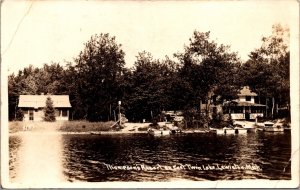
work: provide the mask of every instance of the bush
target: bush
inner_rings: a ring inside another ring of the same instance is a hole
[[[227,121],[213,121],[210,123],[210,127],[215,128],[220,128],[229,127],[233,125],[229,122]]]
[[[147,131],[148,129],[148,127],[140,127],[139,126],[138,131]]]
[[[160,128],[159,124],[156,122],[152,123],[148,126],[156,129]]]
[[[16,120],[18,121],[22,121],[24,117],[24,115],[23,111],[19,108],[16,113]]]

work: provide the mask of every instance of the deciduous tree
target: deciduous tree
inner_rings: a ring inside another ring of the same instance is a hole
[[[239,60],[236,53],[230,51],[230,47],[223,44],[219,45],[214,41],[209,39],[210,37],[210,32],[203,33],[201,32],[195,31],[189,45],[185,47],[185,51],[176,55],[179,59],[182,65],[180,72],[181,75],[184,80],[189,81],[192,95],[191,103],[195,106],[200,100],[207,102],[207,107],[206,111],[208,112],[209,104],[212,98],[212,95],[217,94],[220,99],[227,99],[235,97],[239,89],[239,83],[236,78],[240,64]]]
[[[82,106],[85,113],[86,119],[91,121],[108,120],[110,115],[110,108],[112,104],[116,105],[117,101],[118,77],[121,73],[125,63],[124,58],[125,54],[121,48],[121,45],[116,43],[115,37],[111,37],[107,34],[93,35],[90,40],[86,43],[84,49],[75,60],[75,64],[76,86],[77,86],[76,93],[77,98],[80,102],[79,106]]]

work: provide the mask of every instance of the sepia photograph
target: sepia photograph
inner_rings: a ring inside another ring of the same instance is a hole
[[[299,3],[293,0],[283,1],[204,1],[85,1],[81,0],[73,1],[58,0],[52,1],[13,1],[1,1],[1,187],[6,188],[106,188],[110,187],[135,188],[159,187],[164,188],[299,188]]]

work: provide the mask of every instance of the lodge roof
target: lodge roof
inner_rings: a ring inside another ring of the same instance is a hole
[[[29,108],[36,108],[34,109],[45,107],[46,101],[46,100],[49,96],[53,102],[53,107],[58,108],[71,108],[71,105],[69,99],[69,95],[20,95],[18,107]]]
[[[241,89],[238,95],[239,96],[256,96],[258,95],[254,92],[252,92],[248,86],[244,86],[243,89]]]

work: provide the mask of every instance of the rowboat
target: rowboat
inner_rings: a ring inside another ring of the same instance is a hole
[[[264,125],[264,131],[267,132],[282,132],[284,131],[284,127],[283,126],[278,124],[274,124],[273,122],[265,122]]]
[[[221,134],[235,134],[235,130],[233,128],[225,127],[221,129],[214,128],[210,128],[210,132],[212,133]]]
[[[225,127],[221,129],[211,128],[210,127],[210,132],[218,134],[245,134],[247,133],[247,129],[246,128],[238,127],[233,127],[235,128],[229,127]]]
[[[236,132],[237,131],[233,128],[228,127],[224,127],[223,129],[225,134],[235,134]]]
[[[161,136],[170,135],[170,131],[169,130],[165,130],[161,128],[161,129],[158,130],[158,129],[149,128],[148,130],[148,134],[155,136]]]
[[[246,134],[248,132],[248,128],[246,128],[246,125],[236,124],[234,126],[235,133],[238,134]]]
[[[236,134],[245,134],[249,131],[247,130],[249,129],[240,127],[235,127],[234,129]]]
[[[209,128],[209,132],[211,133],[220,134],[225,134],[223,129],[211,128]]]

